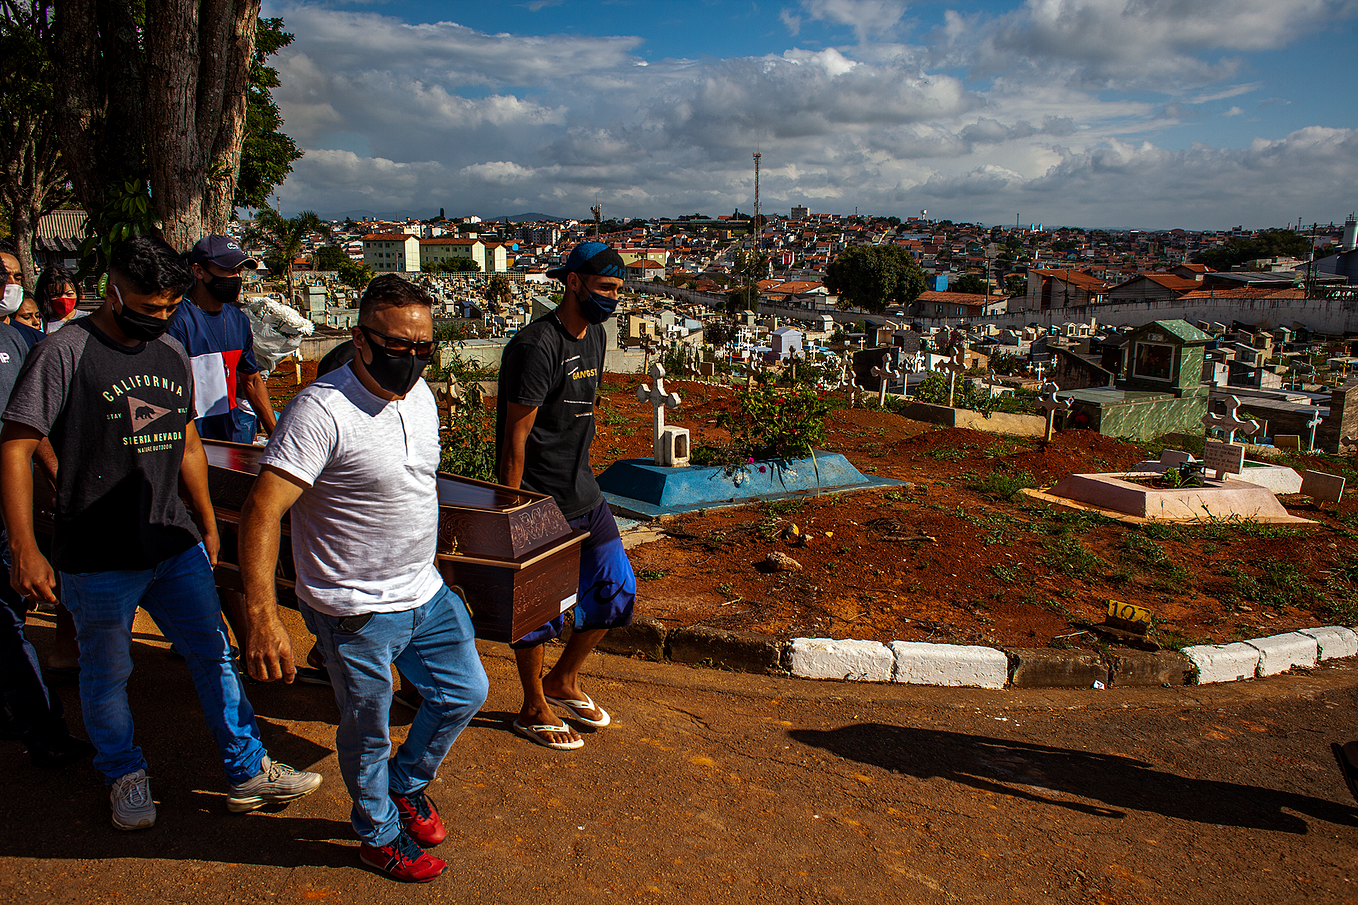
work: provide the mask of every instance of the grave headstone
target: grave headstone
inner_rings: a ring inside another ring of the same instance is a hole
[[[652,386],[640,385],[636,392],[639,401],[652,403],[653,409],[653,451],[656,464],[661,465],[672,464],[675,457],[673,451],[680,439],[679,431],[682,431],[683,438],[684,456],[687,457],[687,429],[666,429],[664,409],[676,409],[681,401],[677,393],[666,391],[664,383],[665,368],[658,362],[651,366],[650,373],[652,380]]]
[[[1185,451],[1165,449],[1161,453],[1159,459],[1160,464],[1164,465],[1168,468],[1176,468],[1192,462],[1192,455]]]
[[[1239,474],[1243,468],[1245,448],[1241,445],[1208,440],[1205,444],[1203,462],[1205,470],[1210,470],[1215,472],[1217,480],[1223,479],[1226,474]]]
[[[1301,490],[1302,494],[1309,496],[1318,503],[1338,503],[1342,497],[1345,481],[1343,477],[1310,470],[1304,472]]]
[[[1300,435],[1280,434],[1274,436],[1273,440],[1275,448],[1282,451],[1300,452],[1301,448],[1301,439]]]
[[[1050,443],[1054,435],[1055,414],[1058,409],[1064,411],[1069,410],[1073,404],[1073,398],[1057,399],[1055,394],[1060,389],[1056,383],[1047,383],[1042,386],[1038,404],[1046,411],[1045,442]]]
[[[1201,418],[1202,422],[1208,430],[1216,428],[1226,432],[1226,444],[1234,444],[1236,430],[1241,430],[1252,436],[1259,432],[1260,426],[1257,421],[1240,419],[1236,413],[1240,405],[1240,400],[1234,396],[1227,396],[1224,401],[1226,411],[1224,415],[1219,415],[1210,410]]]
[[[884,406],[887,388],[889,381],[901,378],[901,372],[892,366],[890,354],[883,354],[881,364],[872,368],[872,375],[880,379],[879,388],[879,406]]]

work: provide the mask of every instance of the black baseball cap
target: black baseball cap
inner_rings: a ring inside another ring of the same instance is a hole
[[[257,269],[258,262],[244,253],[236,241],[221,235],[207,235],[197,242],[190,253],[188,261],[192,264],[205,264],[210,263],[227,270],[235,270],[243,266],[248,269]]]
[[[574,248],[563,265],[546,271],[547,278],[562,280],[570,273],[576,273],[582,275],[598,275],[616,277],[622,279],[626,277],[625,265],[620,255],[614,249],[602,242],[589,241],[580,244]]]

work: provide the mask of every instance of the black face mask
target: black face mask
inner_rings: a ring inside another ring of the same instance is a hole
[[[243,284],[243,278],[238,276],[234,277],[220,277],[209,273],[209,278],[202,281],[206,290],[215,299],[225,304],[233,304],[238,301]]]
[[[372,363],[363,362],[369,374],[382,389],[398,397],[403,397],[416,385],[432,356],[421,358],[412,353],[404,354],[393,354],[377,344],[363,327],[359,329],[364,331],[366,343],[372,355]]]
[[[138,312],[127,307],[116,284],[113,289],[123,310],[119,312],[115,307],[110,309],[116,324],[127,337],[135,341],[150,342],[160,337],[169,328],[171,318],[160,318]]]

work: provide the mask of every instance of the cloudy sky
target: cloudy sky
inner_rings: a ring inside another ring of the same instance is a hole
[[[501,215],[531,211],[585,219],[596,198],[610,218],[753,210],[753,151],[762,152],[762,211],[783,214],[796,203],[820,212],[867,213],[1000,223],[1198,229],[1339,221],[1358,205],[1358,0],[607,0],[266,2],[263,14],[282,17],[297,40],[274,59],[283,84],[274,92],[290,133],[306,153],[278,194],[284,209]]]

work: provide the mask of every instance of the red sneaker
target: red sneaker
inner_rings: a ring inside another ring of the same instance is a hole
[[[403,830],[396,838],[386,845],[378,847],[363,843],[360,848],[360,859],[366,864],[394,879],[405,882],[428,882],[439,876],[446,868],[445,862],[427,853]]]
[[[432,802],[422,791],[405,796],[391,796],[398,809],[403,830],[422,847],[431,847],[437,845],[446,839],[447,831]]]

